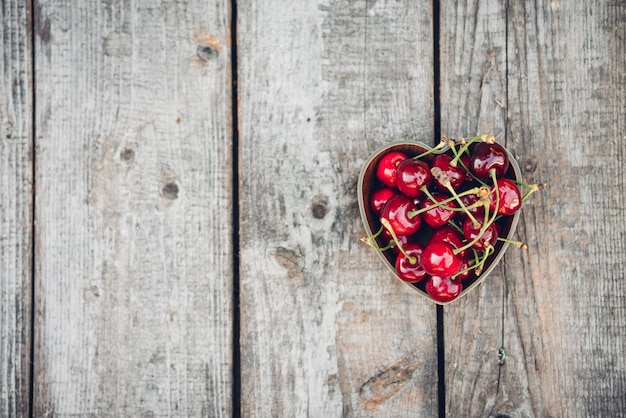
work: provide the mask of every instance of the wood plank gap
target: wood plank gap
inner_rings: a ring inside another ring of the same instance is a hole
[[[441,77],[440,74],[440,48],[439,44],[440,36],[440,5],[439,0],[433,0],[433,80],[434,130],[434,135],[433,146],[440,142],[441,134],[441,113],[440,90]],[[438,386],[438,414],[439,418],[445,418],[446,414],[445,407],[446,404],[445,361],[444,322],[444,310],[443,306],[438,305],[436,311],[437,332]]]
[[[238,92],[237,85],[238,73],[237,24],[237,0],[231,0],[231,28],[230,32],[231,42],[231,70],[232,130],[232,193],[234,202],[232,206],[232,226],[233,282],[233,335],[232,344],[233,348],[232,357],[232,414],[234,418],[239,418],[241,414],[241,372],[240,339],[240,261],[239,226],[240,222],[239,205],[239,143]]]
[[[31,281],[30,308],[30,314],[29,357],[30,361],[29,366],[29,394],[27,415],[31,418],[33,418],[33,414],[35,375],[35,364],[34,360],[35,352],[35,315],[36,309],[35,284],[36,242],[35,238],[36,218],[36,157],[37,151],[36,107],[37,103],[36,96],[36,27],[38,23],[37,0],[31,0],[27,3],[30,7],[29,19],[31,55],[31,139],[32,143],[31,156],[31,258],[31,268],[30,277]]]

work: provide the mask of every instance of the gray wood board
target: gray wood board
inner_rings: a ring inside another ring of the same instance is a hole
[[[232,411],[232,288],[233,266],[231,214],[232,203],[232,131],[230,44],[230,2],[177,1],[164,3],[115,1],[79,3],[36,1],[37,136],[36,283],[34,415],[39,416],[115,415],[120,416],[230,416]]]
[[[364,233],[357,208],[356,185],[361,165],[376,148],[396,140],[418,140],[429,143],[433,138],[433,36],[431,2],[306,1],[286,2],[269,0],[262,2],[238,1],[239,90],[241,246],[241,336],[242,416],[434,416],[437,412],[436,306],[422,299],[392,277],[372,250],[358,240]]]
[[[31,325],[32,237],[32,75],[30,29],[30,11],[24,1],[6,1],[0,9],[0,238],[0,416],[25,417],[29,415]]]
[[[447,412],[452,416],[620,416],[626,409],[626,363],[624,359],[625,300],[626,288],[622,267],[626,261],[624,227],[626,220],[623,192],[625,142],[622,135],[626,122],[625,97],[626,4],[615,1],[584,2],[542,1],[532,3],[514,0],[505,9],[496,2],[443,2],[442,9],[442,133],[469,134],[486,131],[493,132],[518,158],[527,182],[548,182],[548,189],[531,197],[524,207],[517,236],[529,244],[526,252],[510,248],[501,267],[473,293],[445,310]],[[506,365],[499,370],[496,351],[500,347],[503,305]]]

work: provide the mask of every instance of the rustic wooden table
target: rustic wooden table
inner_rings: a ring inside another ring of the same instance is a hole
[[[624,193],[626,146],[626,3],[621,0],[434,0],[316,0],[202,1],[94,0],[87,2],[2,0],[0,14],[0,416],[56,416],[433,417],[570,417],[626,417],[626,200]],[[392,276],[359,238],[364,234],[356,203],[356,180],[362,164],[373,150],[396,139],[436,143],[440,135],[462,136],[491,132],[518,157],[525,179],[550,184],[525,205],[517,236],[529,244],[528,251],[509,250],[504,261],[474,293],[442,309],[418,297]],[[498,365],[498,348],[505,347],[506,365]]]

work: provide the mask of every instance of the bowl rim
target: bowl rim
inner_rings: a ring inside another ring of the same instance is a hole
[[[481,273],[479,277],[471,283],[468,287],[464,287],[459,296],[450,301],[444,302],[436,301],[429,295],[412,284],[400,279],[395,270],[395,269],[381,251],[375,251],[391,272],[394,277],[422,297],[432,302],[443,306],[457,301],[472,291],[475,287],[479,286],[501,261],[509,247],[509,242],[503,242],[499,252],[491,262],[487,269]],[[360,215],[368,237],[374,233],[371,229],[367,220],[364,198],[363,187],[364,179],[367,169],[374,160],[384,152],[399,146],[418,146],[430,151],[434,146],[428,146],[418,141],[412,141],[405,140],[388,143],[382,146],[372,153],[363,164],[358,178],[357,187],[357,197]],[[498,143],[506,152],[512,169],[518,182],[522,181],[521,171],[518,162],[510,151],[503,144]],[[520,209],[514,213],[506,239],[510,241],[516,231],[521,211]],[[433,152],[435,154],[442,154],[447,152],[451,148],[447,145]]]

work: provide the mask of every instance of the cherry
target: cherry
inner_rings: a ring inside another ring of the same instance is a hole
[[[458,190],[463,183],[466,175],[462,167],[459,165],[453,167],[450,163],[452,160],[452,156],[445,154],[440,154],[433,160],[433,167],[437,167],[442,170],[450,181],[450,183],[453,189]],[[440,182],[439,178],[435,175],[434,181],[435,185],[442,191],[446,191],[448,190],[445,185]]]
[[[485,221],[483,216],[476,218],[480,225],[477,229],[471,220],[467,219],[463,225],[463,232],[465,239],[471,243],[472,241],[476,240],[472,247],[478,250],[485,251],[488,247],[492,247],[496,244],[498,237],[498,229],[495,223],[489,224],[482,235],[480,233],[482,227]]]
[[[451,276],[460,271],[462,264],[462,258],[454,253],[454,248],[448,243],[441,241],[431,241],[424,249],[421,259],[424,268],[428,274],[442,276]]]
[[[456,212],[449,209],[443,206],[436,206],[431,209],[426,211],[422,214],[424,221],[433,228],[439,228],[446,224],[449,220],[453,218]],[[436,204],[433,199],[437,202],[443,201],[449,198],[448,196],[438,193],[433,193],[431,198],[426,199],[420,204],[420,208],[425,209]],[[456,202],[450,201],[444,205],[453,208],[457,208]]]
[[[504,175],[508,169],[509,165],[509,159],[505,149],[500,145],[496,143],[491,143],[483,142],[476,145],[471,155],[469,168],[475,176],[481,179],[488,179],[490,176],[490,170],[495,170],[496,177],[500,177]]]
[[[395,151],[389,153],[382,157],[377,166],[376,174],[378,179],[386,186],[392,188],[396,187],[397,183],[396,176],[396,171],[397,167],[400,163],[408,158],[405,154],[400,152]]]
[[[476,216],[484,214],[484,205],[479,205],[472,207],[474,205],[479,201],[479,197],[475,194],[469,194],[467,195],[460,196],[460,199],[463,204],[469,211],[472,215]],[[467,217],[464,212],[461,212],[461,217]],[[495,196],[494,199],[495,201]]]
[[[496,182],[498,190],[499,204],[498,203],[497,213],[503,215],[511,215],[521,208],[522,200],[521,192],[514,181],[508,178],[499,178]],[[496,199],[495,186],[491,188],[491,199],[490,210],[491,212],[495,211]]]
[[[455,280],[460,280],[464,282],[474,277],[474,270],[469,268],[469,263],[466,257],[464,257],[463,260],[462,266],[459,272],[454,276]]]
[[[389,199],[397,194],[394,190],[386,187],[383,187],[376,190],[371,194],[370,199],[370,206],[376,215],[380,214],[381,211],[385,204]]]
[[[430,186],[432,179],[429,166],[424,162],[420,160],[410,159],[406,159],[397,166],[396,175],[397,186],[399,190],[407,196],[415,198],[421,195],[423,192],[421,188]]]
[[[465,174],[465,179],[464,177],[465,182],[470,182],[474,181],[474,179],[470,171],[469,172],[470,161],[470,157],[465,154],[460,157],[461,166]]]
[[[448,302],[458,297],[463,288],[461,280],[454,280],[449,276],[432,276],[426,283],[425,288],[428,294],[435,300],[441,302]]]
[[[430,239],[430,242],[439,241],[445,242],[451,245],[455,249],[461,248],[464,246],[463,239],[459,233],[451,226],[445,226],[440,228],[435,231]],[[465,257],[466,251],[462,251],[458,253],[461,257]]]
[[[406,253],[409,257],[404,254],[399,254],[396,260],[395,266],[398,276],[403,280],[410,283],[419,282],[428,276],[421,263],[421,258],[423,251],[423,247],[416,243],[410,243],[403,246]],[[410,261],[409,256],[414,259]]]
[[[389,199],[383,208],[380,215],[381,221],[384,225],[384,221],[388,222],[390,226],[397,235],[409,235],[418,231],[421,225],[421,217],[417,215],[409,217],[408,212],[415,212],[417,209],[413,201],[406,196],[399,194]]]

